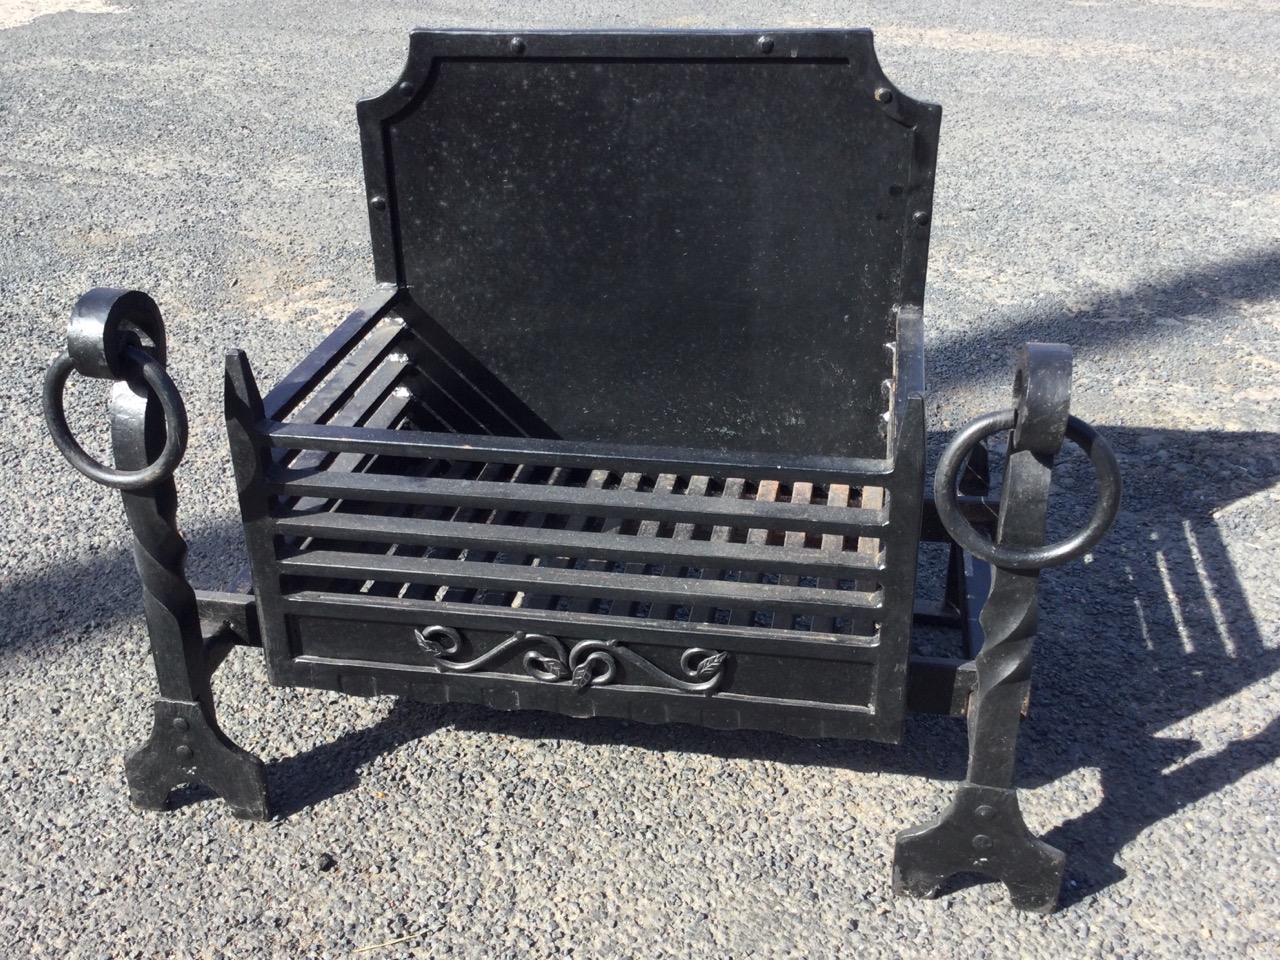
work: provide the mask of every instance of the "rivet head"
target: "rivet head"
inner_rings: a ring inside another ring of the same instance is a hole
[[[982,851],[987,851],[993,846],[993,842],[991,838],[985,835],[979,834],[974,837],[972,843],[975,850]]]
[[[775,45],[773,39],[767,36],[761,36],[757,41],[757,46],[761,53],[766,54],[770,54],[773,50]]]
[[[975,812],[978,817],[984,820],[990,820],[994,818],[996,814],[995,808],[989,805],[984,804],[977,807]]]
[[[510,41],[509,47],[512,53],[518,55],[524,53],[526,49],[526,43],[522,38],[516,37]]]
[[[172,722],[172,728],[177,731],[184,732],[189,729],[189,723],[187,719],[182,717],[175,717]]]
[[[399,84],[398,89],[400,94],[406,97],[412,96],[414,92],[414,85],[406,81]]]
[[[379,195],[371,198],[370,203],[371,207],[376,210],[383,210],[386,208],[387,202],[385,197]]]
[[[194,754],[193,750],[188,745],[181,745],[176,748],[175,753],[178,758],[182,760],[190,760]]]
[[[930,215],[927,211],[922,210],[914,212],[913,219],[916,224],[920,226],[925,226],[929,224],[930,220]]]
[[[874,91],[874,96],[877,101],[882,104],[889,104],[893,99],[893,93],[888,87],[879,87]]]

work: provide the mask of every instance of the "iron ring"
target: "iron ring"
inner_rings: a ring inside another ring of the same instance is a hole
[[[1119,510],[1122,488],[1119,466],[1111,447],[1092,426],[1074,416],[1068,416],[1065,436],[1087,454],[1098,476],[1099,492],[1093,513],[1083,528],[1071,537],[1039,548],[1011,548],[994,543],[975,529],[960,510],[956,489],[956,476],[971,450],[983,439],[1001,431],[1014,429],[1017,411],[1010,410],[988,414],[973,421],[957,433],[945,450],[938,464],[934,486],[935,502],[940,521],[955,543],[975,556],[998,567],[1015,570],[1032,570],[1064,564],[1084,555],[1100,541],[1112,524]]]
[[[138,491],[169,478],[177,467],[185,452],[188,430],[187,416],[179,391],[159,361],[138,347],[130,346],[124,349],[125,355],[139,367],[144,381],[159,401],[165,418],[166,434],[163,450],[155,461],[144,468],[128,471],[105,466],[92,457],[79,445],[66,421],[64,403],[65,384],[75,365],[66,351],[53,361],[45,375],[43,397],[44,416],[55,445],[72,466],[87,477],[103,485],[124,491]]]

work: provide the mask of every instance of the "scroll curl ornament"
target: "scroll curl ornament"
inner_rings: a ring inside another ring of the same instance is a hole
[[[619,676],[619,661],[634,667],[664,686],[690,693],[710,693],[719,688],[729,653],[697,647],[685,649],[680,660],[682,677],[672,675],[615,640],[580,640],[570,648],[561,639],[548,635],[518,631],[482,655],[470,660],[453,659],[463,647],[464,638],[456,628],[434,625],[413,631],[420,648],[431,657],[434,666],[443,671],[455,673],[478,673],[508,659],[520,649],[526,648],[521,664],[528,675],[540,681],[550,683],[571,682],[578,691],[611,683]]]

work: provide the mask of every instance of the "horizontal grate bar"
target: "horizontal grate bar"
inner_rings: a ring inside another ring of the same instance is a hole
[[[398,518],[341,513],[285,517],[277,522],[277,531],[284,535],[391,544],[395,543],[545,556],[680,565],[725,570],[752,570],[800,576],[851,577],[858,574],[876,574],[882,567],[872,559],[852,551],[845,553],[791,546],[780,547],[718,541],[649,537],[542,528],[532,529],[502,524]]]
[[[313,449],[419,459],[443,459],[604,469],[616,473],[635,472],[648,475],[671,473],[687,476],[738,477],[750,480],[798,481],[843,484],[855,487],[886,484],[894,469],[891,461],[834,457],[737,453],[720,457],[707,450],[548,439],[444,433],[359,429],[320,425],[266,421],[258,426],[269,445],[287,449]]]
[[[545,632],[554,636],[588,638],[610,635],[624,642],[714,646],[727,642],[740,652],[775,655],[782,651],[799,656],[847,662],[878,663],[878,636],[874,633],[823,634],[757,626],[658,620],[566,611],[509,608],[398,597],[370,597],[364,594],[336,593],[308,590],[286,595],[283,603],[290,614],[348,620],[355,626],[362,621],[399,623],[419,628],[443,621],[460,627],[512,632],[518,629]]]
[[[623,518],[703,525],[720,525],[765,530],[798,530],[816,534],[880,537],[889,520],[885,509],[841,508],[785,502],[735,500],[716,497],[548,486],[434,478],[417,478],[379,474],[297,473],[275,469],[268,476],[268,492],[282,496],[469,507],[496,510],[517,510],[543,514]]]
[[[693,603],[704,602],[719,606],[780,611],[845,613],[880,609],[880,594],[771,584],[750,584],[650,575],[453,560],[440,560],[323,550],[311,550],[283,558],[279,564],[282,575],[407,583],[422,583],[517,590],[557,595],[603,597],[651,602]]]

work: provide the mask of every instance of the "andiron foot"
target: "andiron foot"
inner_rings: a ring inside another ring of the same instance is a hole
[[[167,808],[170,790],[187,782],[203,785],[224,799],[234,815],[243,819],[266,820],[270,817],[266,785],[265,767],[260,759],[238,747],[221,732],[213,715],[201,703],[160,699],[155,703],[155,720],[151,736],[146,743],[130,752],[126,759],[126,773],[131,799],[139,807],[159,810]]]
[[[1015,790],[962,783],[950,807],[934,822],[900,832],[896,838],[894,864],[894,892],[919,897],[933,896],[947,879],[958,873],[973,872],[996,878],[1006,884],[1015,908],[1049,914],[1057,904],[1066,855],[1032,836],[1022,818]]]

